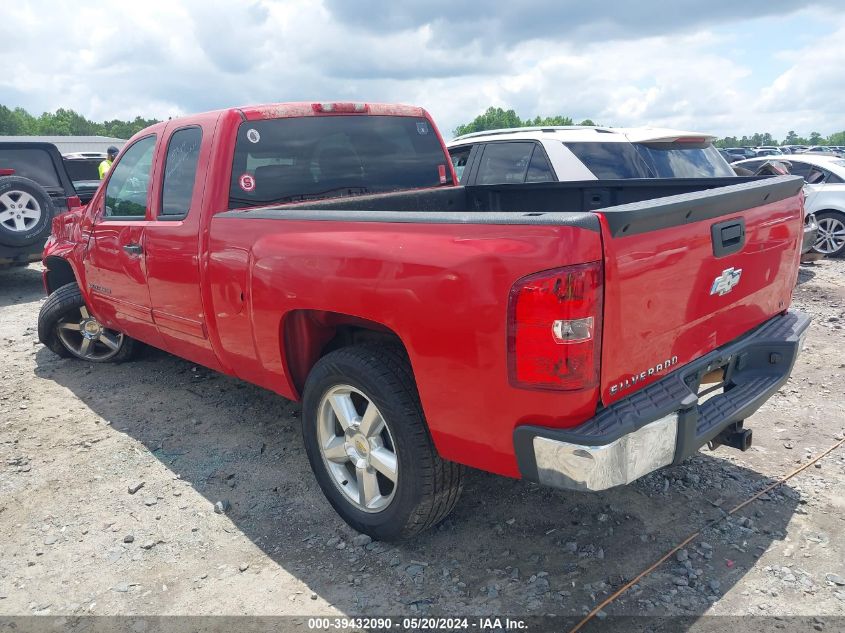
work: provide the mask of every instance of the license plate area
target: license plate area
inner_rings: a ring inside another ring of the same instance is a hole
[[[690,388],[698,397],[698,405],[703,404],[710,399],[724,393],[729,384],[729,377],[731,373],[731,367],[734,359],[731,356],[726,359],[718,359],[687,378],[687,383]]]

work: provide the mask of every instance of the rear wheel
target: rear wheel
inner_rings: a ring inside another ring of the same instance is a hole
[[[463,466],[440,459],[428,433],[409,362],[401,348],[374,346],[359,346],[340,349],[327,355],[316,364],[306,382],[303,403],[303,437],[310,463],[321,489],[333,507],[350,526],[377,539],[388,540],[407,538],[438,523],[454,508],[462,488]]]
[[[818,225],[818,237],[812,249],[829,257],[840,257],[845,255],[845,214],[834,211],[824,211],[815,213]]]
[[[72,283],[61,287],[51,294],[43,305],[39,314],[38,323],[39,341],[61,357],[74,357],[92,362],[121,362],[130,358],[135,348],[135,341],[122,333],[104,327],[89,311],[76,283]]]

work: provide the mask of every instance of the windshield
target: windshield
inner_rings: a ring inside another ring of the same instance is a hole
[[[433,128],[425,118],[393,116],[338,115],[276,119],[243,122],[238,131],[230,189],[230,208],[246,207],[303,200],[432,187],[452,183],[447,157]]]

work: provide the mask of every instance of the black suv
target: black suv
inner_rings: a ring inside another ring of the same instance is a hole
[[[53,217],[81,204],[58,149],[51,143],[21,141],[17,142],[0,142],[0,267],[15,265],[24,265],[40,259],[44,244],[49,236]]]

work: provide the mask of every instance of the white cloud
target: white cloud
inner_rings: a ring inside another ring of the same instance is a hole
[[[151,0],[142,4],[15,3],[5,9],[4,29],[17,37],[0,39],[0,102],[37,112],[68,106],[93,119],[173,116],[182,113],[259,102],[342,99],[416,103],[430,109],[446,135],[458,124],[470,120],[490,105],[513,108],[522,116],[563,114],[613,125],[661,125],[729,135],[768,130],[781,138],[789,129],[827,133],[845,129],[845,112],[841,108],[845,75],[845,21],[840,13],[825,14],[830,34],[815,38],[815,46],[788,50],[767,60],[737,54],[729,36],[721,34],[721,26],[732,19],[730,12],[696,10],[693,20],[659,19],[662,5],[655,2],[650,13],[641,1],[636,16],[590,17],[582,12],[556,26],[543,25],[541,1],[535,0],[531,10],[541,18],[522,19],[522,14],[495,13],[492,4],[482,20],[442,2],[391,5],[394,10],[379,15],[377,3],[342,9],[308,0],[233,2],[222,0]],[[750,38],[756,37],[753,20],[745,17]],[[640,27],[625,29],[624,19],[636,20]],[[555,16],[559,6],[550,1],[544,6]]]

